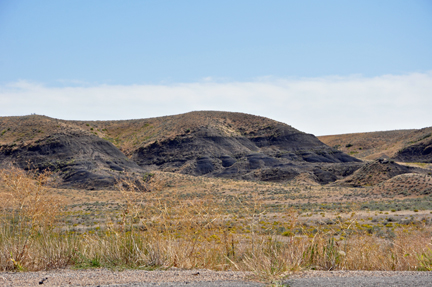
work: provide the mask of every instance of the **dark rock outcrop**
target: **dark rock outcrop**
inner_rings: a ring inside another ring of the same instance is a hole
[[[53,134],[30,145],[3,145],[0,149],[0,161],[4,164],[8,162],[13,163],[25,169],[49,170],[59,174],[62,180],[59,186],[92,189],[108,188],[114,185],[123,172],[140,172],[144,170],[132,162],[111,143],[96,136],[87,134],[82,132],[74,132],[72,133],[59,133]]]
[[[353,172],[361,166],[361,161],[327,146],[318,140],[315,136],[301,132],[287,125],[275,121],[273,126],[254,130],[249,132],[242,132],[241,127],[236,135],[227,135],[224,131],[224,127],[210,125],[201,127],[170,139],[159,141],[137,149],[132,153],[132,158],[139,166],[165,171],[178,172],[186,174],[251,180],[280,181],[290,180],[302,172],[311,171],[316,175],[320,183],[326,183],[334,181],[345,175]],[[248,115],[250,121],[259,121],[258,117]]]
[[[413,162],[432,163],[432,137],[431,139],[419,142],[411,145],[399,151],[394,157],[395,160],[403,162]]]

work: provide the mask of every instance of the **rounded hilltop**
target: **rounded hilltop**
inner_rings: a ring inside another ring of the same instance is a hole
[[[242,113],[217,111],[195,111],[182,114],[143,119],[139,119],[112,121],[103,121],[93,122],[106,131],[107,138],[112,141],[128,155],[134,148],[146,146],[155,142],[159,142],[195,132],[203,128],[209,128],[227,137],[232,137],[257,134],[257,133],[270,135],[278,129],[282,128],[286,131],[290,131],[294,133],[301,133],[300,131],[286,124],[269,119],[269,118]],[[82,126],[89,122],[79,122]]]

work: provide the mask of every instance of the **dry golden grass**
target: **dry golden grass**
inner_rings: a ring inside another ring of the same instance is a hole
[[[38,269],[40,265],[51,268],[62,266],[58,261],[63,261],[64,259],[58,252],[62,253],[65,246],[54,237],[52,231],[56,226],[56,222],[63,206],[61,199],[58,196],[51,194],[45,186],[51,179],[49,173],[34,174],[26,172],[11,165],[9,168],[0,170],[0,176],[2,188],[0,209],[1,213],[1,224],[0,231],[1,251],[0,264],[3,270],[11,270]],[[43,253],[34,254],[33,246],[42,244]]]
[[[161,173],[156,174],[149,180],[142,182],[132,179],[119,185],[119,191],[115,195],[120,205],[117,218],[86,230],[75,229],[65,221],[59,221],[60,211],[59,193],[45,187],[46,175],[29,174],[14,168],[1,171],[3,195],[9,200],[3,200],[0,235],[0,270],[41,270],[71,266],[78,268],[104,267],[119,268],[141,268],[148,269],[178,267],[187,269],[202,268],[217,270],[232,270],[253,271],[260,280],[273,283],[295,271],[312,269],[325,270],[428,270],[432,269],[431,228],[427,224],[405,225],[391,225],[381,228],[387,232],[383,235],[369,232],[370,228],[365,228],[355,213],[347,217],[336,217],[333,225],[309,225],[300,220],[300,213],[287,204],[275,218],[268,210],[261,194],[255,191],[249,195],[239,196],[243,190],[256,190],[257,183],[211,179],[200,182],[201,179],[177,175],[168,176]],[[261,188],[282,188],[282,185],[263,183]],[[149,184],[143,193],[142,188],[144,183]],[[192,193],[193,189],[200,189],[200,192]]]
[[[59,197],[49,193],[46,187],[47,183],[51,180],[50,173],[35,174],[26,172],[14,166],[10,166],[6,169],[0,169],[0,177],[2,180],[3,190],[0,205],[1,211],[10,215],[14,221],[16,219],[12,216],[18,216],[17,220],[20,225],[20,228],[24,228],[24,225],[27,225],[33,230],[43,229],[52,227],[55,223],[57,217],[63,205]],[[25,217],[28,221],[23,220]]]

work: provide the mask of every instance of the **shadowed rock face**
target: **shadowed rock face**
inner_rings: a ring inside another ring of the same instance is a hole
[[[47,169],[59,173],[62,179],[61,186],[92,189],[112,187],[123,171],[132,172],[137,171],[142,171],[142,169],[130,160],[111,143],[98,137],[78,132],[72,133],[56,133],[38,141],[31,145],[15,146],[3,146],[0,150],[0,161],[4,163],[7,162],[12,162],[23,168],[29,168],[43,170]]]
[[[432,163],[432,139],[415,144],[414,144],[403,149],[396,154],[394,158],[396,160],[404,162],[415,162]]]
[[[226,136],[216,127],[202,127],[190,133],[180,135],[173,139],[155,143],[138,149],[134,152],[132,158],[138,165],[164,171],[180,172],[185,174],[253,180],[278,181],[290,180],[299,174],[306,171],[312,171],[323,184],[334,181],[349,170],[352,172],[361,166],[360,161],[341,152],[331,148],[322,143],[313,135],[302,133],[286,125],[279,123],[271,130],[259,130],[240,136]],[[333,165],[333,172],[324,170],[326,165]]]

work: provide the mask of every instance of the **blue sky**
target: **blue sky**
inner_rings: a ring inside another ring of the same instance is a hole
[[[141,118],[186,112],[198,109],[212,110],[219,109],[257,114],[280,120],[304,131],[316,134],[340,133],[405,128],[419,128],[432,125],[432,117],[428,111],[432,108],[430,84],[432,79],[432,1],[406,1],[143,1],[44,1],[0,0],[0,100],[7,104],[0,105],[0,116],[19,115],[33,112],[59,118],[78,119],[102,119]],[[389,117],[404,114],[404,120],[386,120],[376,117],[370,112],[379,109]],[[413,110],[407,110],[409,105],[395,106],[394,97],[411,104]],[[93,105],[87,111],[80,102],[83,95]],[[311,82],[325,84],[318,90],[311,89]],[[407,84],[390,93],[389,87]],[[339,106],[340,116],[335,115],[334,105]],[[358,103],[358,96],[371,104]],[[106,106],[104,102],[110,102],[113,106]],[[318,101],[321,106],[312,107]],[[289,103],[297,103],[295,108]],[[394,85],[388,79],[396,81]]]

